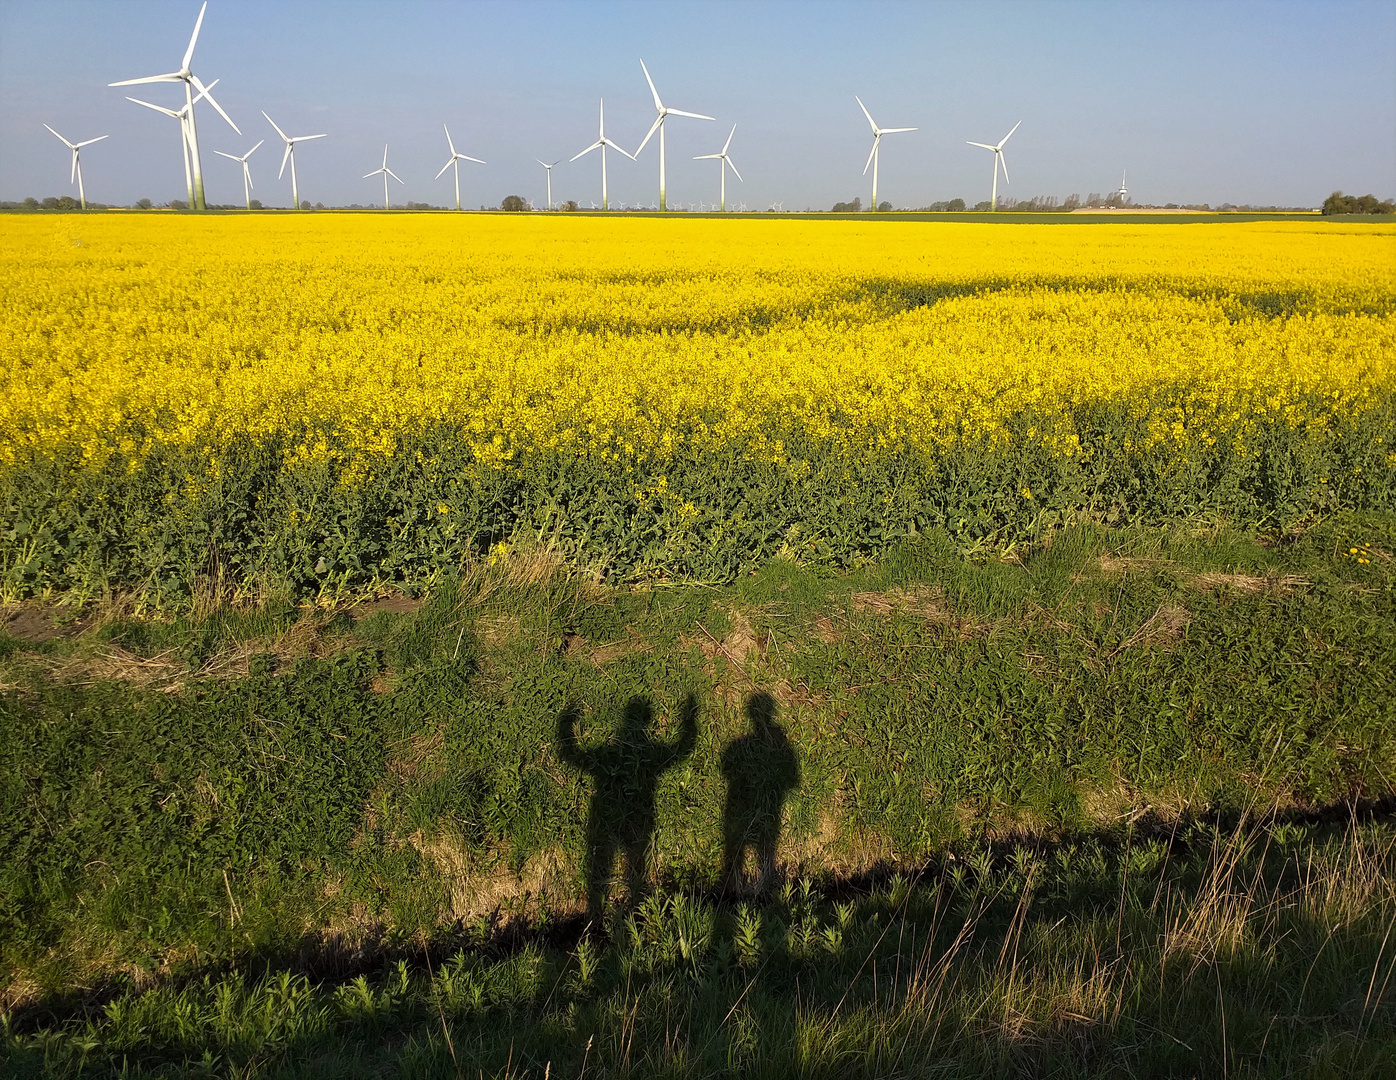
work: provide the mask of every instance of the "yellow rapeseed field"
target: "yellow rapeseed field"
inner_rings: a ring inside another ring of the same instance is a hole
[[[1321,472],[1347,460],[1329,453],[1338,426],[1388,450],[1350,463],[1349,472],[1392,463],[1391,399],[1396,380],[1396,228],[1305,220],[1218,224],[990,224],[778,219],[632,219],[561,215],[263,215],[200,218],[113,214],[78,217],[7,217],[0,228],[0,469],[16,474],[40,461],[61,461],[66,485],[82,470],[134,474],[157,452],[179,451],[185,486],[219,476],[227,447],[277,441],[280,467],[325,466],[337,490],[380,474],[405,453],[421,458],[423,433],[449,430],[475,475],[577,461],[610,470],[629,493],[667,491],[674,458],[753,461],[796,479],[830,461],[927,460],[1033,442],[1037,452],[1070,463],[1123,454],[1159,477],[1260,456],[1276,431],[1324,449]],[[702,510],[703,488],[689,483],[671,508],[691,516]],[[1109,412],[1108,436],[1082,428],[1094,408]],[[1032,476],[1013,486],[1031,500]]]

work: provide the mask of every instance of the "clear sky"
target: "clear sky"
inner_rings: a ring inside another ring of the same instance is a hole
[[[598,98],[605,97],[608,135],[633,153],[654,115],[638,59],[644,57],[667,106],[714,115],[718,122],[670,119],[668,151],[670,201],[716,200],[719,166],[691,157],[717,151],[736,122],[730,153],[746,182],[728,181],[729,202],[817,209],[870,193],[863,170],[872,135],[853,98],[859,94],[881,125],[920,128],[883,140],[879,196],[902,208],[961,196],[972,204],[989,196],[992,156],[965,141],[995,142],[1022,120],[1006,151],[1013,197],[1109,192],[1128,168],[1128,190],[1139,201],[1318,205],[1332,189],[1396,197],[1396,4],[1385,2],[1126,2],[1122,0],[915,2],[457,2],[418,0],[211,0],[192,66],[243,131],[238,136],[210,109],[200,106],[199,131],[209,202],[241,201],[241,169],[212,151],[243,153],[259,139],[270,139],[251,159],[256,195],[269,205],[290,204],[289,176],[277,182],[281,150],[262,108],[291,134],[330,133],[297,151],[302,197],[331,204],[382,200],[381,179],[366,180],[388,141],[394,201],[451,202],[451,174],[432,180],[448,154],[442,123],[449,124],[458,149],[489,163],[461,169],[465,203],[494,205],[513,192],[542,203],[545,177],[535,158],[564,161],[554,171],[553,198],[600,202],[599,155],[566,162],[596,138]],[[108,89],[107,82],[177,69],[199,9],[199,0],[0,0],[0,199],[69,193],[69,152],[40,126],[47,122],[72,141],[111,134],[82,154],[88,197],[113,204],[184,197],[177,124],[123,99],[127,92],[173,107],[183,102],[177,85]],[[657,138],[635,163],[610,155],[610,198],[630,204],[657,201]]]

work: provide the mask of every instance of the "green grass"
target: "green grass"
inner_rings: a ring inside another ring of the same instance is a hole
[[[1341,832],[1301,816],[1395,795],[1396,517],[1344,514],[1279,537],[1216,529],[1079,528],[999,557],[968,556],[934,533],[848,574],[779,559],[725,587],[610,588],[576,577],[543,550],[441,580],[420,600],[334,611],[278,603],[169,618],[83,611],[43,643],[0,637],[0,1008],[7,1008],[9,1073],[77,1072],[132,1067],[181,1071],[206,1057],[224,1075],[453,1073],[443,1022],[465,1073],[598,1074],[914,1075],[941,1060],[950,1074],[1210,1074],[1225,1051],[1231,1072],[1380,1075],[1392,1060],[1390,997],[1377,995],[1396,949],[1389,820]],[[776,894],[760,897],[724,877],[724,840],[742,813],[775,816]],[[642,841],[633,898],[594,868],[588,914],[588,828],[618,848]],[[797,760],[798,783],[748,737],[763,700]],[[731,794],[744,769],[787,791],[755,809]],[[698,708],[691,747],[680,722],[688,697]],[[804,899],[779,883],[819,881]],[[606,935],[578,945],[587,918]]]

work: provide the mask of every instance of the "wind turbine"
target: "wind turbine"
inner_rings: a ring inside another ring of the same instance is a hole
[[[363,178],[369,178],[373,176],[382,174],[383,178],[385,195],[385,210],[390,209],[388,197],[388,177],[391,176],[401,184],[403,183],[399,177],[388,168],[387,163],[388,144],[385,143],[385,147],[382,166],[377,170],[365,175]]]
[[[1126,198],[1128,194],[1128,191],[1125,185],[1125,179],[1127,175],[1127,170],[1122,170],[1122,181],[1118,190],[1115,194],[1119,197],[1122,203]]]
[[[667,108],[663,105],[642,58],[641,65],[650,88],[658,115],[636,152],[636,158],[657,130],[660,138],[659,194],[660,198],[659,206],[660,212],[667,212],[665,168],[665,121],[668,116],[673,115],[705,120],[714,120],[709,116]]]
[[[872,193],[872,203],[870,210],[876,211],[878,205],[877,196],[879,154],[881,137],[885,134],[915,131],[915,127],[881,129],[876,124],[860,98],[855,95],[855,99],[864,113],[872,129],[874,136],[874,140],[868,160],[863,171],[863,175],[867,174],[869,165],[873,170]]]
[[[1005,182],[1010,182],[1002,149],[1008,140],[1021,124],[1020,120],[1007,135],[995,145],[967,141],[968,144],[991,150],[995,155],[991,209],[997,210],[997,179],[999,167],[1002,166]]]
[[[534,159],[545,168],[547,176],[547,194],[548,200],[547,207],[550,212],[552,210],[551,187],[551,169],[560,162],[555,162],[551,164],[544,162],[540,159]]]
[[[291,166],[293,194],[293,207],[299,211],[299,205],[294,153],[294,145],[300,142],[326,137],[325,133],[307,136],[289,137],[272,121],[268,114],[263,111],[263,115],[277,132],[284,142],[286,147],[280,169],[278,173],[278,180],[283,176],[288,159]]]
[[[182,159],[186,176],[186,184],[189,208],[195,206],[194,188],[190,163],[189,142],[186,121],[191,109],[189,104],[176,111],[128,96],[128,100],[176,119],[180,122]],[[216,79],[192,99],[195,104],[220,81]]]
[[[251,208],[250,191],[254,186],[251,180],[248,160],[252,154],[263,144],[264,140],[260,140],[256,145],[240,157],[216,150],[215,153],[228,159],[241,162],[244,179],[244,190],[246,207],[250,212]]]
[[[596,149],[601,149],[602,175],[602,211],[608,210],[606,155],[606,147],[611,147],[634,161],[636,156],[625,151],[617,144],[604,135],[604,99],[601,99],[599,117],[599,139],[569,161],[575,161]]]
[[[725,213],[725,169],[730,166],[740,181],[744,182],[741,177],[735,165],[730,159],[727,152],[734,134],[736,125],[734,124],[720,153],[707,155],[695,156],[694,160],[715,159],[720,160],[721,180],[721,210]]]
[[[455,167],[455,182],[456,206],[457,212],[461,210],[459,175],[459,162],[463,160],[482,164],[486,164],[481,160],[456,152],[447,127],[443,124],[447,137],[451,155],[447,162],[439,172],[434,179],[438,179],[448,168]],[[386,205],[387,178],[385,174],[384,180],[385,186],[385,209]],[[384,169],[386,169],[386,144],[385,146]]]
[[[105,135],[78,143],[71,143],[45,123],[44,126],[72,151],[72,166],[70,172],[70,184],[76,178],[79,191],[81,209],[86,210],[85,196],[80,163],[80,148],[101,141],[109,137]]]
[[[198,17],[179,70],[165,74],[110,83],[111,87],[164,82],[181,82],[185,84],[187,116],[184,121],[185,134],[188,144],[192,170],[193,206],[200,211],[206,208],[193,105],[195,101],[194,90],[198,89],[200,97],[206,97],[215,109],[238,134],[241,132],[212,96],[208,89],[190,69],[190,65],[207,5],[205,0]]]

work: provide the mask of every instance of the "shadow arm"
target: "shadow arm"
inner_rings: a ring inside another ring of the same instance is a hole
[[[697,736],[697,719],[699,708],[694,695],[687,694],[680,707],[681,726],[679,735],[671,750],[671,761],[678,761],[689,757],[695,749]]]
[[[574,702],[569,702],[558,716],[556,743],[558,754],[562,761],[584,771],[589,770],[592,764],[592,755],[579,746],[576,736],[576,725],[581,713],[580,705]]]

